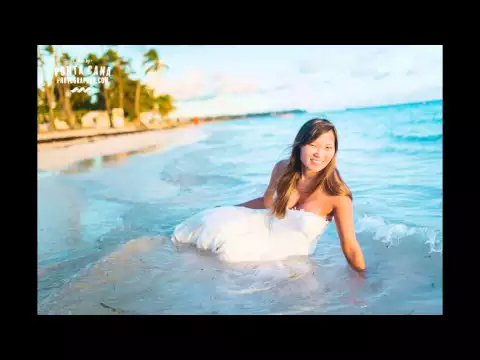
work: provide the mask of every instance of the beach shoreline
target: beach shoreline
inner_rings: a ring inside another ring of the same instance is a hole
[[[287,111],[258,113],[251,113],[240,115],[229,115],[206,118],[198,118],[199,122],[186,122],[163,128],[137,129],[132,126],[122,129],[83,129],[60,131],[52,133],[37,133],[37,169],[43,171],[60,171],[75,163],[100,156],[116,155],[120,153],[140,150],[144,148],[155,146],[162,148],[189,143],[196,141],[188,133],[194,131],[201,132],[202,125],[232,120],[263,116],[281,116],[289,114],[304,113],[304,110],[291,110]]]
[[[84,160],[101,156],[105,156],[132,151],[154,146],[164,149],[177,145],[184,145],[197,141],[202,135],[200,127],[192,124],[166,129],[162,129],[123,134],[117,134],[114,136],[100,136],[82,138],[48,143],[37,143],[37,169],[44,171],[57,171],[62,170],[75,163]]]

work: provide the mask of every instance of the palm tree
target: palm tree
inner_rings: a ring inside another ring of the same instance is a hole
[[[161,61],[156,50],[155,49],[151,49],[144,54],[145,59],[144,60],[143,65],[147,65],[146,64],[150,65],[148,69],[145,71],[145,75],[152,71],[154,72],[159,70],[162,68],[169,68],[169,66],[162,62]]]
[[[105,84],[99,86],[103,86],[104,97],[105,101],[105,108],[108,114],[110,119],[110,124],[112,128],[113,126],[113,120],[111,115],[110,98],[109,100],[108,88]],[[104,66],[106,65],[107,59],[106,54],[104,51],[104,45],[101,45],[101,59],[100,57],[101,63],[98,65]]]
[[[108,114],[109,119],[110,127],[114,127],[112,114],[111,113],[111,109],[109,95],[108,88],[107,84],[103,83],[99,83],[98,86],[99,96],[97,101],[101,105],[100,99],[100,95],[103,91],[103,98],[105,110]],[[88,64],[94,68],[96,66],[100,67],[102,66],[106,66],[106,57],[103,53],[99,59],[96,54],[90,53],[87,56]]]
[[[156,97],[155,101],[159,106],[159,111],[162,118],[166,116],[172,111],[176,109],[176,108],[173,104],[173,99],[171,95],[167,94],[165,95],[161,95],[157,97]]]
[[[136,112],[135,125],[136,127],[140,126],[140,89],[141,91],[140,84],[140,80],[141,79],[137,80],[136,90],[135,97],[135,114]]]
[[[55,49],[53,45],[46,45],[44,49],[45,52],[49,55],[54,57],[54,69],[58,67],[58,60],[57,55],[55,51]],[[59,97],[60,103],[63,104],[63,93],[61,90],[61,85],[56,83],[56,77],[55,72],[53,72],[52,77],[52,93],[53,91],[54,86],[57,86]]]
[[[73,115],[70,102],[70,98],[71,94],[69,89],[70,85],[68,84],[61,84],[57,82],[57,77],[53,71],[52,80],[52,93],[55,85],[57,87],[60,103],[62,106],[69,125],[72,130],[75,126],[75,119]],[[54,69],[58,67],[58,55],[54,46],[55,45],[46,45],[45,50],[49,55],[53,55],[54,59]],[[62,66],[66,66],[65,60],[67,60],[69,65],[71,65],[71,60],[68,54],[61,54],[61,62]]]
[[[120,56],[118,55],[117,51],[110,49],[105,53],[106,62],[114,66],[114,71],[115,77],[118,87],[118,104],[119,108],[124,109],[124,94],[123,89],[124,87],[123,78],[126,73],[126,67],[131,63],[125,60]]]
[[[158,71],[163,68],[168,68],[170,67],[161,61],[156,50],[155,49],[151,49],[144,53],[144,58],[143,65],[149,65],[145,72],[146,75],[150,72],[154,72]],[[140,80],[137,81],[136,96],[135,104],[136,116],[136,125],[140,125]]]
[[[39,45],[38,45],[37,50],[37,61],[39,62],[42,69],[43,74],[45,94],[46,94],[48,106],[48,110],[49,114],[48,119],[49,125],[52,130],[56,130],[54,119],[54,115],[53,111],[54,105],[53,91],[51,91],[48,85],[45,69],[44,64],[42,52]],[[52,85],[52,90],[53,88],[53,83]]]
[[[64,110],[68,120],[69,125],[72,129],[75,128],[76,123],[76,119],[73,113],[71,103],[71,99],[70,84],[58,84],[63,86],[63,93],[64,97],[63,100],[63,104]],[[71,65],[72,60],[68,53],[61,52],[60,61],[62,66]],[[59,87],[59,93],[61,94],[62,92]]]

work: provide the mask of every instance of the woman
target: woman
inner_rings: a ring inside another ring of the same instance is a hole
[[[233,207],[219,207],[201,212],[191,217],[176,227],[171,240],[175,243],[184,243],[195,244],[198,248],[211,251],[219,255],[222,260],[232,262],[270,261],[284,259],[291,256],[310,255],[314,249],[318,238],[334,217],[342,249],[347,261],[352,268],[358,271],[365,271],[365,263],[361,249],[355,237],[352,204],[352,195],[336,168],[336,154],[338,150],[338,139],[336,130],[333,124],[327,120],[314,118],[303,125],[295,138],[289,159],[280,161],[274,166],[269,184],[265,192],[264,196]]]

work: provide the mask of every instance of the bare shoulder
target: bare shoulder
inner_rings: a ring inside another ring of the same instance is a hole
[[[348,206],[352,204],[352,201],[349,196],[343,195],[339,195],[341,196],[331,196],[332,203],[337,206]]]
[[[331,198],[331,202],[333,209],[334,213],[349,211],[352,209],[352,201],[350,197],[345,195],[340,195],[342,196],[332,196]]]
[[[309,202],[309,207],[315,208],[317,213],[321,215],[326,214],[325,216],[331,220],[335,217],[342,216],[343,213],[348,212],[349,202],[351,205],[351,199],[347,196],[340,196],[330,195],[320,190],[312,197],[312,198]]]
[[[277,183],[283,174],[288,163],[288,160],[282,160],[278,162],[277,162],[274,167],[272,171],[270,183],[268,188],[271,191],[275,188]]]
[[[280,161],[276,163],[275,167],[275,171],[278,173],[283,173],[288,163],[288,159],[283,159],[285,160],[280,160]]]
[[[269,207],[271,203],[273,198],[273,194],[275,193],[278,182],[283,174],[288,163],[288,160],[282,160],[278,162],[277,162],[274,167],[271,173],[270,181],[264,194],[264,202],[266,207]]]

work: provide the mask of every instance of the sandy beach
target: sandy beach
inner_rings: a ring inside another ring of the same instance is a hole
[[[157,146],[161,149],[165,149],[174,146],[190,144],[199,140],[204,136],[201,127],[191,126],[184,126],[176,128],[130,134],[120,135],[113,137],[99,137],[91,139],[84,138],[57,143],[52,143],[38,144],[37,161],[37,168],[40,170],[53,171],[63,169],[76,162],[83,160],[100,156],[111,155],[130,151],[139,150],[146,147]]]

